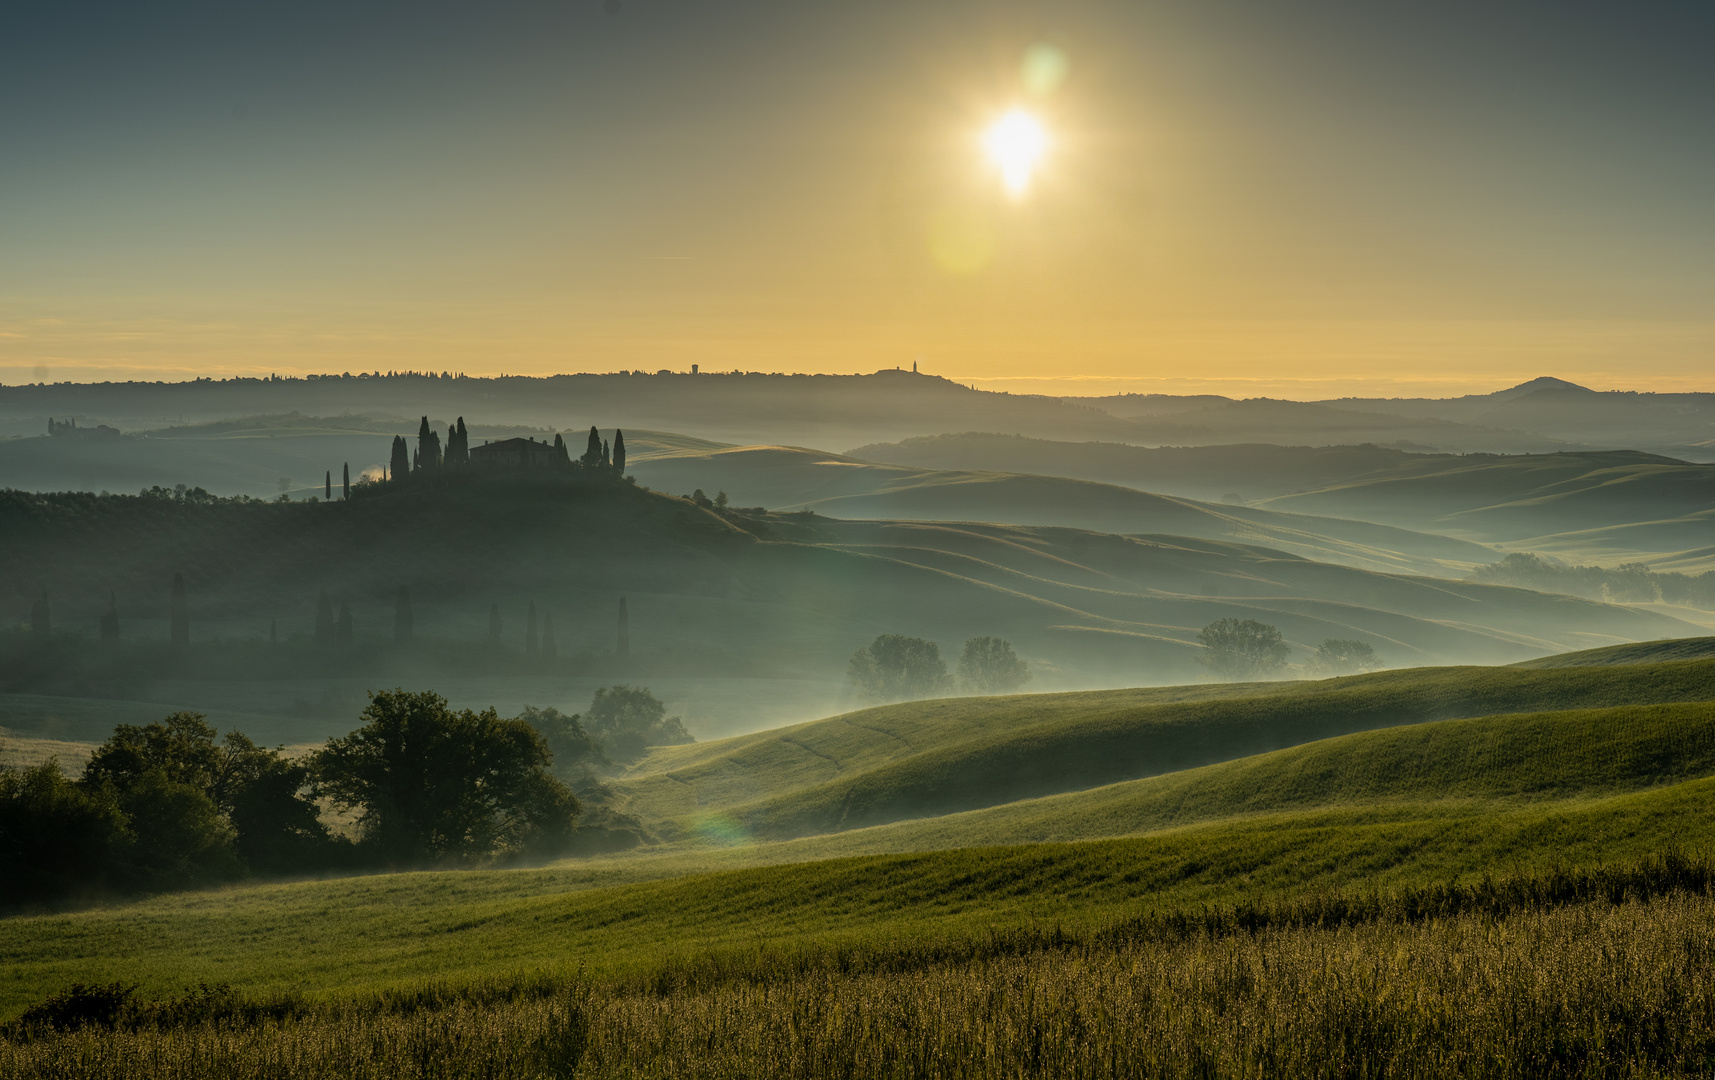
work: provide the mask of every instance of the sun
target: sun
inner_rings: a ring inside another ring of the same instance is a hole
[[[1009,192],[1016,197],[1022,195],[1029,185],[1033,171],[1048,149],[1048,136],[1039,119],[1021,109],[1014,109],[1002,115],[988,128],[984,136],[984,145],[990,159],[1000,171],[1002,179]]]

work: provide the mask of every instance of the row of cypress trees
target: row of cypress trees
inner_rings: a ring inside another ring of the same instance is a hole
[[[445,468],[456,468],[470,464],[469,435],[462,415],[449,429],[444,450],[440,434],[433,429],[426,414],[421,420],[414,449],[404,436],[394,436],[390,454],[389,479],[397,479]],[[617,430],[611,446],[600,437],[598,429],[591,425],[585,453],[573,463],[563,436],[556,433],[553,444],[558,460],[567,467],[577,466],[587,470],[604,472],[623,477],[626,465],[626,453],[622,431]],[[349,465],[345,474],[345,493],[349,498]],[[328,476],[327,492],[331,500],[331,471]]]
[[[174,646],[189,646],[189,628],[188,595],[182,573],[174,573],[170,602],[170,640]],[[52,620],[48,593],[44,589],[32,603],[31,614],[31,628],[33,636],[44,641],[52,637]],[[102,642],[116,642],[121,634],[115,595],[111,590],[109,608],[99,617],[99,635]]]

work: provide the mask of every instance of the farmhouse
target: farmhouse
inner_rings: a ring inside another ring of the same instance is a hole
[[[497,442],[486,442],[482,445],[469,449],[469,460],[473,466],[518,469],[523,468],[549,468],[564,464],[566,460],[563,450],[550,443],[540,442],[533,438],[518,437]]]

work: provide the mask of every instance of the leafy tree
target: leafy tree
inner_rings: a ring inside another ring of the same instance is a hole
[[[546,770],[552,759],[547,742],[527,721],[500,719],[492,708],[481,713],[451,710],[443,697],[432,692],[411,693],[401,689],[373,694],[362,716],[363,726],[345,737],[332,739],[315,759],[316,789],[340,806],[359,811],[363,843],[389,864],[481,861],[500,855],[553,848],[570,831],[579,808],[575,797]]]
[[[394,639],[396,643],[408,643],[413,635],[414,621],[408,587],[401,585],[396,596],[394,627]]]
[[[616,476],[623,476],[626,468],[626,451],[622,431],[616,428],[616,432],[612,446],[612,468]]]
[[[965,642],[957,667],[960,685],[969,693],[1007,694],[1016,692],[1030,681],[1031,673],[1027,664],[1016,655],[1009,642],[995,637],[984,636],[970,639]]]
[[[393,480],[402,480],[410,474],[411,468],[410,455],[406,441],[403,436],[395,436],[391,449],[389,472],[389,478]]]
[[[1232,680],[1264,678],[1281,670],[1290,651],[1277,628],[1252,620],[1224,618],[1203,627],[1197,638],[1204,648],[1202,662],[1219,676]]]
[[[1372,646],[1363,641],[1350,639],[1326,639],[1320,644],[1307,665],[1311,672],[1330,676],[1372,671],[1382,666]]]
[[[948,683],[947,669],[934,642],[898,634],[879,635],[868,647],[858,651],[851,659],[848,672],[850,680],[862,693],[873,699],[886,701],[914,699],[928,697],[944,690]]]
[[[188,596],[182,573],[175,573],[172,585],[170,605],[170,634],[172,645],[183,648],[189,645],[190,632],[189,627]]]
[[[680,718],[667,716],[665,705],[646,688],[621,685],[597,689],[584,719],[585,727],[613,760],[629,764],[641,759],[651,746],[679,745],[695,741],[685,729]]]
[[[263,749],[236,731],[217,743],[215,729],[197,713],[180,712],[147,726],[119,725],[86,764],[83,782],[88,789],[111,792],[128,819],[133,841],[129,858],[148,885],[183,884],[206,878],[234,876],[244,868],[267,873],[300,872],[341,862],[339,847],[321,823],[316,806],[302,795],[308,780],[307,766],[284,759],[278,751]]]
[[[601,747],[584,728],[579,715],[566,716],[554,707],[539,708],[526,704],[518,719],[528,723],[540,733],[551,751],[554,771],[558,776],[568,779],[584,775],[591,771],[607,769],[613,764]]]
[[[92,790],[65,777],[53,759],[27,770],[0,766],[0,865],[7,869],[0,877],[0,905],[8,906],[57,898],[81,891],[99,891],[107,882],[107,875],[130,838],[124,813],[112,791]]]

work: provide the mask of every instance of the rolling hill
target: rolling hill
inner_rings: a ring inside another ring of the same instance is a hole
[[[713,818],[749,837],[779,839],[850,830],[910,818],[929,818],[1197,767],[1363,730],[1509,712],[1715,700],[1715,661],[1684,661],[1611,667],[1415,669],[1264,688],[1223,686],[921,702],[885,707],[719,742],[655,750],[619,783],[623,808],[667,836],[695,836]]]
[[[1172,535],[1258,544],[1316,559],[1377,570],[1437,574],[1494,560],[1495,552],[1477,544],[1353,520],[1291,515],[1245,507],[1209,505],[1111,485],[1051,476],[985,471],[947,471],[888,465],[796,447],[752,446],[706,450],[698,448],[649,453],[630,467],[641,482],[672,492],[725,491],[736,505],[758,504],[781,510],[805,509],[839,518],[1004,522],[1008,524],[1063,526],[1107,533]]]

